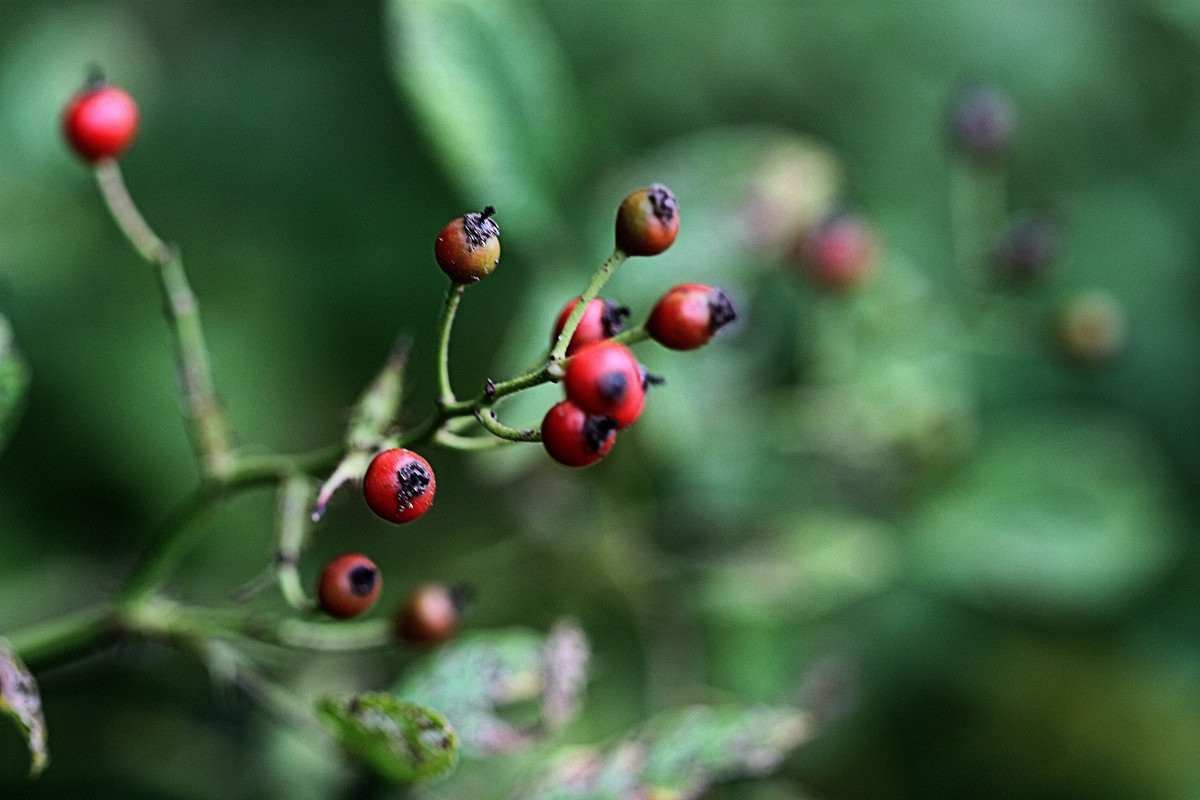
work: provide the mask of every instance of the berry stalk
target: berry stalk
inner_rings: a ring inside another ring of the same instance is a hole
[[[437,366],[438,371],[439,405],[445,407],[454,403],[456,399],[451,384],[449,372],[449,348],[454,320],[465,289],[465,284],[453,282],[447,292],[441,315],[438,324]]]
[[[603,287],[628,256],[617,247],[592,277],[566,321],[550,353],[549,362],[554,363],[562,360],[569,344],[585,313],[589,304],[599,293]]]

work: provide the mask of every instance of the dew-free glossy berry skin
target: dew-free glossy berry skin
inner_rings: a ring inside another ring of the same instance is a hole
[[[499,228],[493,218],[495,207],[489,206],[479,213],[469,213],[448,223],[439,234],[435,242],[435,257],[440,267],[455,283],[466,284],[477,282],[491,273],[498,264],[500,256]]]
[[[374,605],[380,593],[382,584],[379,570],[369,558],[360,554],[347,554],[338,557],[327,563],[321,573],[318,583],[318,599],[320,607],[324,612],[337,619],[350,619],[365,613]]]
[[[427,512],[433,503],[436,487],[436,480],[432,469],[426,460],[413,451],[401,448],[394,448],[377,454],[367,468],[363,482],[364,496],[368,505],[377,515],[390,522],[401,524],[416,520]]]
[[[963,89],[955,99],[951,111],[950,130],[952,143],[959,152],[979,162],[996,162],[1011,150],[1016,133],[1016,113],[1010,97],[998,88],[985,85],[972,85]]]
[[[679,226],[679,213],[676,198],[667,187],[660,184],[653,184],[646,188],[636,190],[625,197],[618,209],[615,228],[615,238],[618,249],[631,256],[650,256],[659,254],[669,248],[675,240]]]
[[[866,219],[854,214],[842,213],[828,218],[801,240],[799,256],[804,267],[814,282],[821,288],[833,291],[846,291],[862,283],[870,274],[877,258],[878,244],[873,226]]]
[[[395,620],[395,634],[398,639],[414,644],[429,645],[437,644],[447,640],[456,632],[462,611],[463,601],[462,593],[456,587],[433,583],[417,587],[406,600]]]
[[[615,443],[617,426],[611,418],[589,415],[569,400],[564,400],[551,408],[543,419],[541,431],[543,445],[550,456],[559,463],[569,467],[585,467],[595,463],[606,455]]]
[[[669,349],[688,350],[699,348],[708,342],[717,331],[737,318],[737,314],[729,298],[722,290],[700,284],[682,284],[672,288],[659,299],[646,322],[646,328],[652,339]]]
[[[622,344],[604,341],[584,347],[567,361],[563,384],[568,399],[588,414],[611,418],[619,428],[627,427],[637,419],[644,407],[645,391],[641,367],[633,353]]]
[[[569,356],[585,346],[612,337],[623,331],[624,321],[631,313],[629,308],[609,299],[595,298],[588,305],[566,351]],[[562,331],[567,319],[579,301],[577,297],[567,302],[558,315],[551,339],[551,347]]]
[[[132,142],[136,134],[138,125],[138,108],[132,97],[121,88],[109,84],[86,89],[74,96],[65,108],[62,119],[62,127],[64,135],[74,152],[85,161],[91,162],[119,156]]]

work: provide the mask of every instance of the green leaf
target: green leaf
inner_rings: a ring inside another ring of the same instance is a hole
[[[496,204],[502,226],[512,225],[516,231],[548,230],[561,223],[555,211],[569,195],[566,189],[584,132],[566,61],[551,29],[535,7],[526,2],[493,3],[482,0],[393,0],[389,5],[389,43],[397,82],[407,94],[445,166],[474,202]]]
[[[399,697],[438,707],[459,731],[464,751],[480,755],[512,751],[532,743],[538,733],[557,730],[573,717],[584,685],[589,654],[586,639],[574,622],[559,622],[546,637],[524,630],[486,632],[463,638],[433,655],[420,665],[396,688]],[[520,711],[524,705],[525,716],[519,719],[503,718],[501,711]]]
[[[19,415],[29,379],[28,369],[24,360],[15,346],[10,326],[4,317],[0,315],[0,448],[3,446]]]
[[[404,701],[385,693],[369,693],[345,697],[325,697],[316,704],[318,717],[348,751],[386,779],[397,783],[428,780],[448,775],[457,764],[459,747],[457,734],[442,714],[430,708]]]
[[[47,767],[49,757],[47,746],[46,726],[41,706],[41,700],[36,681],[6,640],[0,637],[0,711],[12,717],[25,738],[31,755],[30,777],[36,777]]]

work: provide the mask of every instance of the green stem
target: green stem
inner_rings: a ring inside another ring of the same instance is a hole
[[[180,560],[193,546],[204,529],[196,523],[221,494],[221,486],[214,484],[205,484],[159,526],[152,539],[151,544],[135,567],[133,574],[121,594],[120,603],[124,606],[131,606],[144,600],[163,582]]]
[[[495,436],[501,439],[516,442],[541,442],[541,434],[539,430],[531,429],[520,429],[507,426],[502,424],[496,419],[494,411],[487,409],[479,409],[475,415],[482,426]]]
[[[131,198],[117,163],[109,158],[97,163],[95,173],[101,193],[112,216],[135,250],[155,268],[166,316],[170,324],[180,381],[180,388],[191,439],[204,476],[209,479],[219,479],[230,472],[234,463],[232,433],[227,419],[217,399],[211,375],[211,366],[196,299],[187,280],[178,248],[167,244],[153,232]]]
[[[60,663],[64,663],[93,650],[111,633],[116,629],[116,616],[111,606],[101,605],[65,614],[60,617],[19,629],[6,637],[11,645],[31,671],[39,671]]]
[[[351,622],[323,623],[294,618],[286,618],[267,624],[256,623],[252,620],[242,626],[241,632],[255,639],[293,649],[326,652],[349,652],[386,647],[393,644],[390,623],[387,619],[375,619]]]
[[[492,449],[506,444],[508,440],[500,439],[490,436],[466,436],[442,429],[434,435],[433,441],[443,447],[464,451],[478,451]]]
[[[465,289],[465,284],[452,283],[447,292],[445,301],[438,325],[437,368],[438,372],[439,404],[444,407],[455,402],[455,396],[452,389],[449,372],[449,347],[454,320]]]
[[[566,352],[569,343],[580,323],[588,306],[627,257],[619,248],[614,250],[609,257],[594,274],[566,321],[550,353],[549,362],[561,361]]]
[[[646,340],[651,337],[643,324],[639,326],[626,330],[612,337],[611,341],[630,346]]]
[[[279,515],[280,523],[278,549],[276,555],[276,571],[281,593],[290,606],[301,611],[310,611],[316,607],[316,603],[306,595],[299,573],[299,564],[301,553],[305,545],[310,523],[309,507],[313,497],[312,481],[306,475],[293,475],[284,481],[280,489]]]

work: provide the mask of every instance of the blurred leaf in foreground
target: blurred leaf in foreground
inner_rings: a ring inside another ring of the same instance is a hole
[[[28,383],[28,369],[24,360],[15,347],[10,326],[4,317],[0,315],[0,448],[3,446],[17,419]]]
[[[31,756],[31,776],[35,777],[43,771],[48,763],[48,753],[45,721],[43,716],[39,691],[35,680],[5,639],[0,638],[0,711],[10,716],[17,724],[26,740]]]
[[[810,739],[814,728],[809,714],[794,709],[782,708],[693,707],[655,719],[643,731],[604,752],[589,750],[572,753],[558,762],[530,790],[519,795],[527,800],[629,800],[636,797],[658,800],[695,800],[715,782],[738,778],[761,776],[775,769],[791,750]]]
[[[434,654],[399,685],[397,696],[439,708],[460,732],[464,752],[483,755],[511,751],[530,744],[538,733],[556,731],[574,715],[586,678],[589,653],[586,638],[573,622],[561,621],[545,637],[523,630],[488,632],[466,637]],[[502,709],[509,715],[507,719],[501,716]]]
[[[317,703],[318,718],[348,752],[361,760],[381,776],[395,782],[411,782],[441,777],[454,770],[458,757],[458,738],[454,730],[442,715],[432,709],[404,701],[385,693],[370,693],[341,698],[325,697]]]

